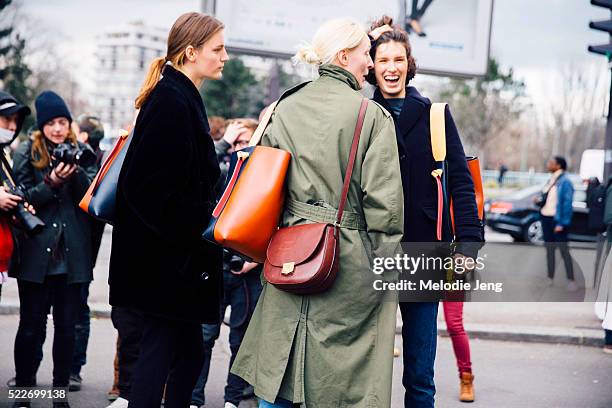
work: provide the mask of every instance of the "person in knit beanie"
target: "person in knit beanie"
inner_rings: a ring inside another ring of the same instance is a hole
[[[29,139],[20,144],[13,155],[13,171],[16,183],[21,184],[25,195],[36,208],[38,216],[45,224],[37,235],[28,235],[23,231],[15,230],[16,245],[9,269],[9,276],[17,279],[20,306],[29,312],[21,315],[15,341],[14,356],[17,387],[35,387],[41,340],[41,328],[46,326],[48,309],[51,305],[54,324],[53,347],[53,387],[69,387],[75,344],[75,330],[76,320],[82,304],[82,294],[93,278],[92,267],[91,218],[77,206],[97,172],[95,165],[82,162],[69,164],[57,157],[53,157],[55,148],[62,143],[70,143],[74,148],[89,149],[86,145],[79,143],[71,128],[72,116],[64,100],[53,91],[44,91],[35,99],[36,117],[36,129]],[[65,401],[53,401],[53,408],[65,408],[69,406]]]

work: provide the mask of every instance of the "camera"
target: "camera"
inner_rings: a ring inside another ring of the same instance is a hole
[[[88,146],[81,146],[66,142],[57,145],[55,148],[52,155],[54,157],[53,166],[55,167],[61,162],[71,165],[72,163],[83,167],[87,167],[95,164],[97,159],[95,152]]]
[[[225,264],[229,266],[229,270],[234,271],[238,271],[242,270],[243,266],[244,266],[245,260],[238,256],[229,252],[230,251],[224,250],[223,260]]]
[[[45,225],[45,223],[39,218],[26,209],[22,200],[17,205],[10,213],[16,218],[17,226],[25,230],[29,234],[35,234],[40,232]],[[22,188],[18,185],[13,188],[9,188],[9,192],[20,197],[25,200],[25,195]]]

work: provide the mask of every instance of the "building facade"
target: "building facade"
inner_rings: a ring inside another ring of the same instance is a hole
[[[154,58],[165,55],[166,51],[167,30],[159,28],[148,26],[141,22],[134,22],[111,28],[97,37],[95,57],[97,62],[94,101],[95,107],[111,136],[116,135],[118,131],[131,123],[134,117],[134,101],[141,87],[150,63]]]

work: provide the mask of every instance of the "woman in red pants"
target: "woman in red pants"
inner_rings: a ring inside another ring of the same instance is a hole
[[[457,361],[460,379],[460,401],[465,402],[473,402],[475,398],[474,393],[473,382],[472,365],[470,355],[469,337],[465,331],[463,324],[463,306],[464,302],[460,301],[443,300],[444,317],[447,325],[447,331],[452,341],[454,353]]]

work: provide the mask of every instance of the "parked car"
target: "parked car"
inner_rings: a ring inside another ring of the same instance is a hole
[[[489,200],[485,203],[486,224],[494,231],[511,235],[515,241],[537,243],[543,242],[542,229],[539,217],[539,208],[535,206],[534,199],[543,189],[542,185],[529,187],[515,192],[505,197],[499,199]],[[587,222],[588,210],[586,203],[586,187],[582,185],[575,185],[573,208],[574,213],[568,236],[570,241],[592,242],[596,241],[596,232],[589,230]]]

